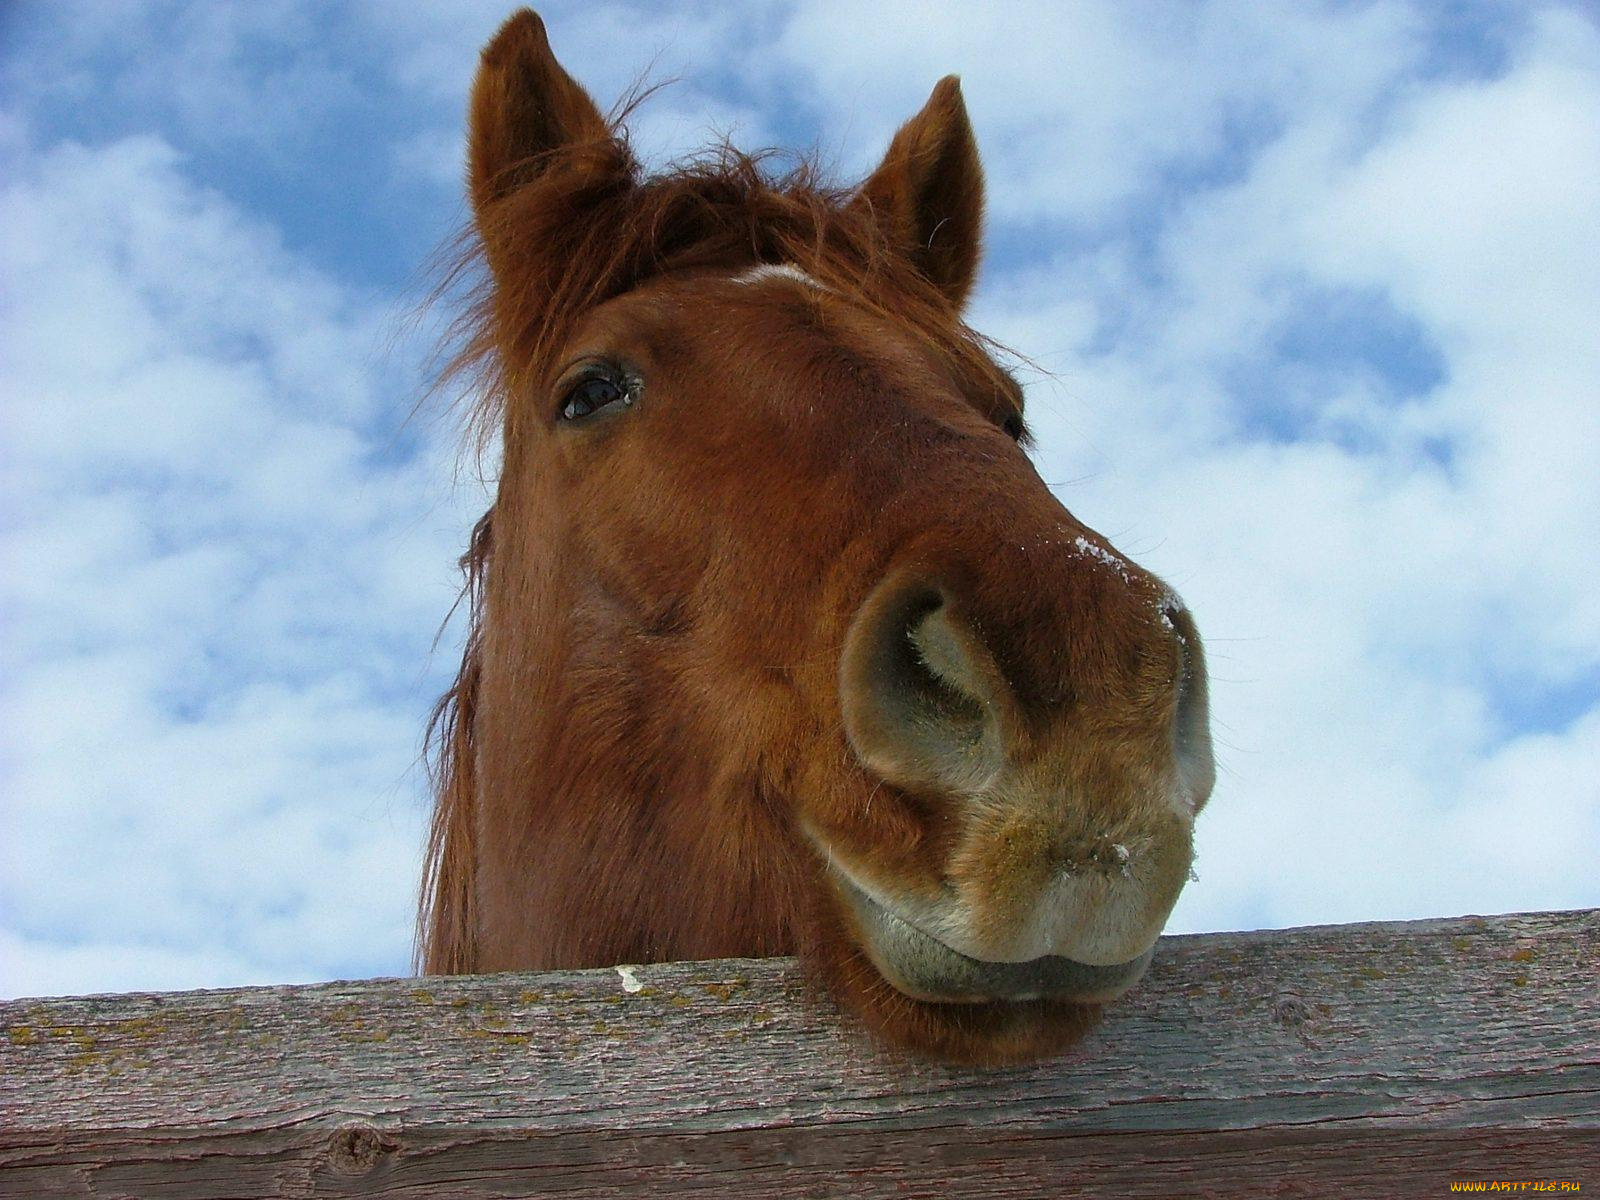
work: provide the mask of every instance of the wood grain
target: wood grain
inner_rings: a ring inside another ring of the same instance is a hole
[[[14,1001],[0,1005],[0,1195],[9,1196],[980,1196],[1445,1196],[1451,1180],[1578,1182],[1600,1191],[1600,910],[1163,938],[1148,977],[1069,1058],[1017,1069],[967,1070],[905,1060],[864,1041],[788,959],[699,962],[576,972],[394,980],[201,992]]]

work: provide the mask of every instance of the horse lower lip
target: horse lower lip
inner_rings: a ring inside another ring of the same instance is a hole
[[[903,920],[841,875],[839,883],[856,916],[867,943],[865,949],[885,978],[901,991],[920,999],[941,1002],[978,1003],[1000,1001],[1023,1001],[1043,998],[1097,1002],[1112,1000],[1139,980],[1151,960],[1154,947],[1126,963],[1104,966],[1085,964],[1061,956],[1047,956],[1024,962],[997,962],[970,958]]]

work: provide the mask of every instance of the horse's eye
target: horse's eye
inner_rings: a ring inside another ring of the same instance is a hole
[[[597,373],[584,376],[571,385],[566,392],[561,413],[563,419],[576,420],[587,416],[618,401],[631,401],[631,396],[622,380],[608,373]]]
[[[1021,442],[1025,436],[1026,427],[1021,416],[1015,413],[1006,415],[1002,423],[1003,429],[1012,439]]]

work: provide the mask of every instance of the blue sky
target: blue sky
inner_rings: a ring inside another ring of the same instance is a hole
[[[885,4],[866,25],[855,3],[563,4],[544,8],[556,51],[605,107],[642,75],[671,80],[635,122],[637,148],[660,164],[728,131],[740,145],[816,148],[844,180],[862,176],[941,74],[961,73],[990,181],[990,238],[974,323],[1046,368],[1027,379],[1039,469],[1070,509],[1182,589],[1210,643],[1222,776],[1174,929],[1212,929],[1600,904],[1600,883],[1600,415],[1600,32],[1591,7],[1554,3],[1019,3],[1001,5]],[[0,14],[0,722],[0,994],[20,995],[345,977],[406,971],[424,796],[415,756],[426,710],[450,673],[457,630],[429,649],[455,589],[453,561],[486,497],[440,412],[406,420],[424,385],[431,326],[413,321],[428,255],[460,221],[461,115],[478,48],[509,10],[500,5],[284,4],[17,3]]]

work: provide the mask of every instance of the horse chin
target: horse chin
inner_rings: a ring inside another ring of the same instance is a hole
[[[834,872],[837,923],[820,956],[824,977],[841,1003],[859,1016],[883,1041],[917,1055],[965,1065],[1002,1065],[1058,1056],[1082,1039],[1097,1024],[1103,1004],[1130,988],[1147,968],[1152,952],[1117,967],[1096,967],[1053,956],[1024,963],[987,962],[963,955],[900,918]]]

